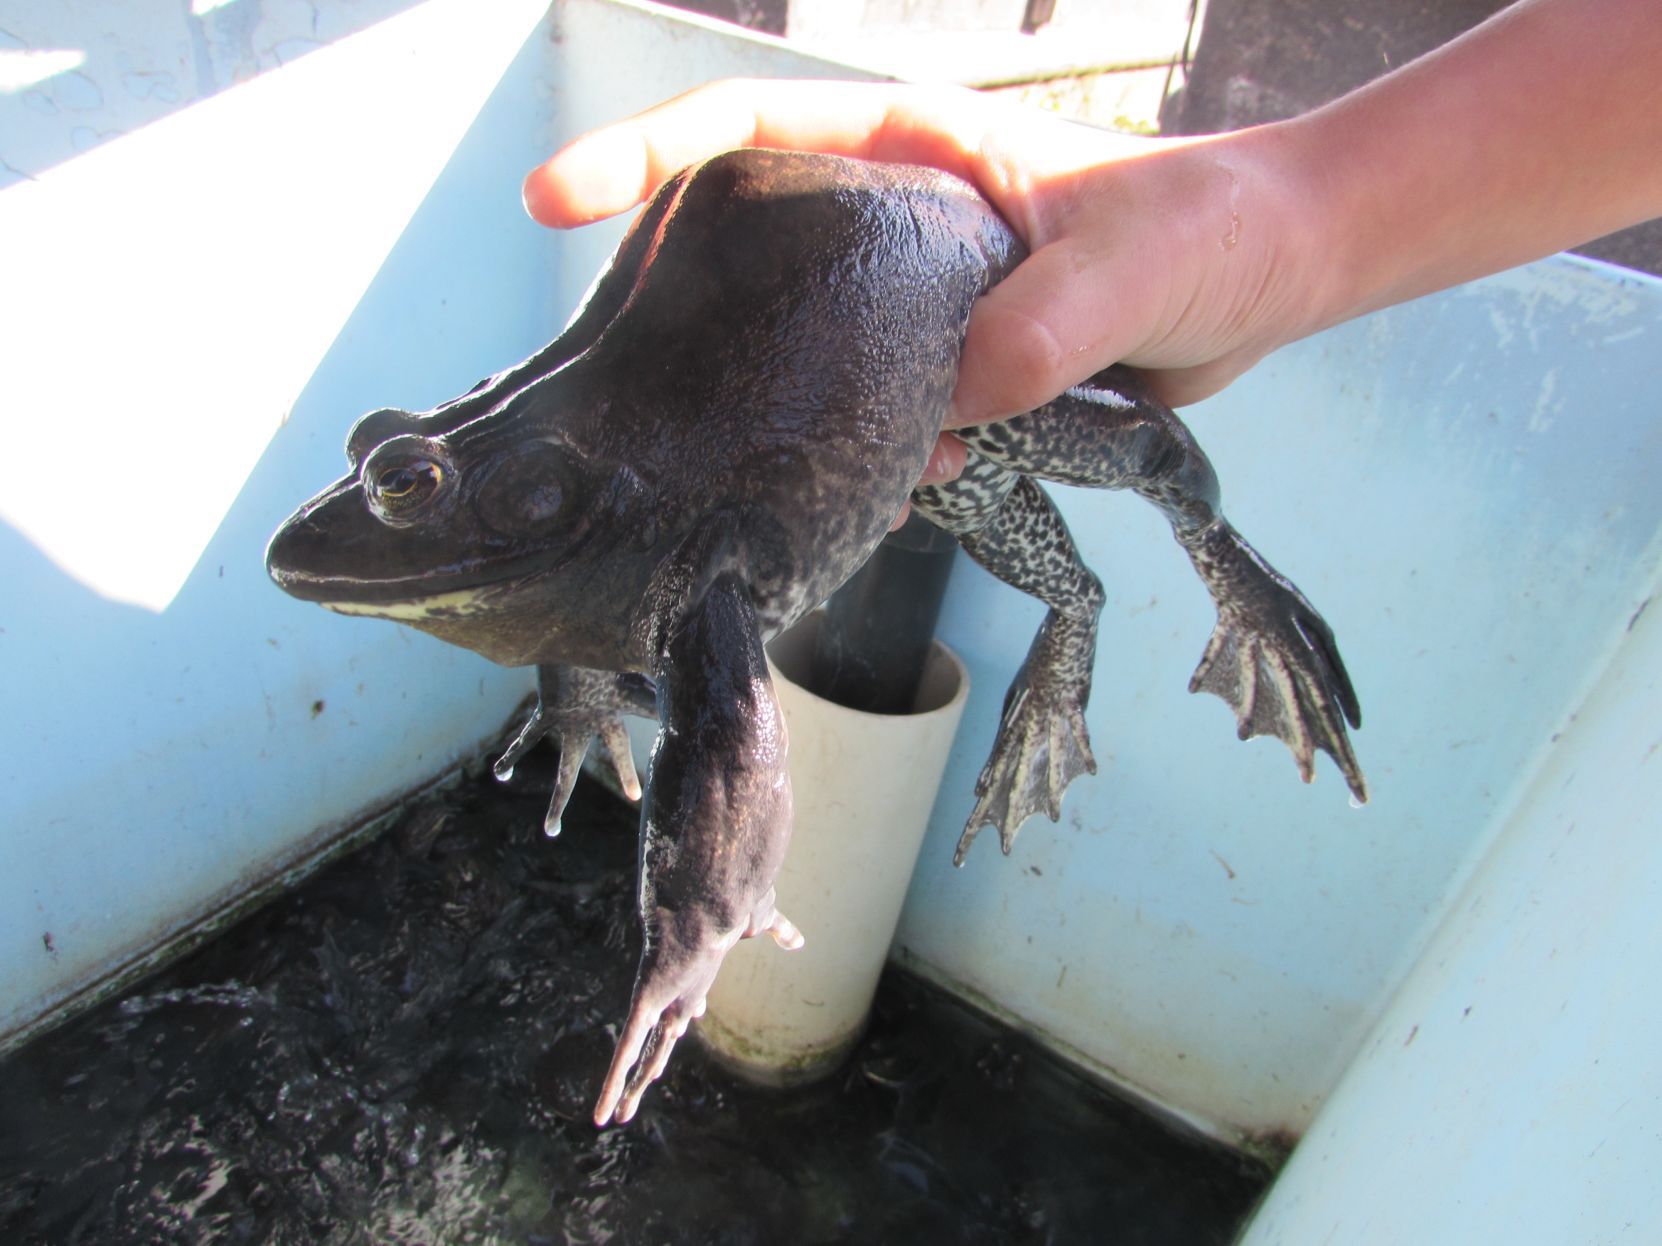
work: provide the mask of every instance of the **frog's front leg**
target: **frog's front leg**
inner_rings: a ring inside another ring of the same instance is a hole
[[[511,777],[515,764],[542,739],[551,735],[561,749],[558,776],[545,819],[545,834],[558,835],[562,816],[592,739],[598,736],[608,752],[626,797],[639,801],[641,790],[621,713],[654,718],[656,709],[653,685],[642,675],[552,664],[538,666],[538,702],[526,724],[492,768],[497,779],[504,781]]]
[[[997,826],[1003,851],[1009,855],[1021,823],[1038,812],[1059,821],[1063,794],[1074,778],[1096,770],[1084,718],[1094,667],[1097,624],[1105,596],[1099,581],[1080,560],[1068,529],[1047,494],[1033,481],[972,452],[963,474],[950,484],[922,487],[913,494],[914,505],[927,517],[955,534],[972,558],[1006,582],[1051,606],[1006,697],[994,747],[975,785],[977,800],[955,851],[954,864],[960,866],[982,825]]]
[[[1067,484],[1132,489],[1161,508],[1212,597],[1218,612],[1218,623],[1189,687],[1217,694],[1235,709],[1240,739],[1267,733],[1283,740],[1292,751],[1302,779],[1311,781],[1315,748],[1332,756],[1357,801],[1366,801],[1367,789],[1344,724],[1360,727],[1360,706],[1328,624],[1292,583],[1271,567],[1221,515],[1217,480],[1209,461],[1178,416],[1151,396],[1136,374],[1115,366],[1036,411],[997,424],[957,431],[973,450],[1011,468]]]
[[[657,676],[661,728],[653,763],[642,830],[639,895],[644,941],[631,1006],[594,1114],[596,1125],[631,1119],[647,1086],[662,1073],[675,1043],[705,1007],[705,998],[727,951],[742,938],[768,932],[782,948],[801,947],[802,935],[775,907],[774,880],[784,859],[791,826],[791,794],[786,768],[786,730],[769,676],[753,604],[736,575],[720,575],[669,631]]]

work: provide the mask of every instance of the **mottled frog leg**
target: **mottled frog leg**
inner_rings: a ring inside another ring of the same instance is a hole
[[[544,832],[551,837],[559,834],[561,819],[592,739],[598,735],[609,754],[624,793],[630,800],[640,800],[641,790],[621,713],[655,718],[656,708],[653,684],[642,675],[552,664],[538,666],[538,701],[533,713],[493,768],[494,775],[503,782],[510,778],[517,762],[543,738],[552,736],[561,748],[558,776],[545,819]]]
[[[1356,800],[1366,801],[1367,789],[1344,724],[1360,727],[1360,705],[1328,624],[1290,581],[1271,567],[1221,515],[1216,474],[1190,432],[1170,409],[1152,397],[1136,374],[1116,366],[1038,410],[997,424],[958,431],[973,450],[1007,467],[1064,483],[1133,490],[1162,509],[1217,606],[1218,621],[1189,689],[1212,692],[1232,705],[1241,739],[1272,734],[1288,744],[1304,781],[1312,780],[1314,749],[1326,751],[1336,762]]]
[[[596,1125],[632,1119],[645,1088],[663,1072],[672,1049],[692,1019],[703,1014],[708,990],[727,951],[741,939],[766,932],[783,948],[801,947],[802,935],[775,907],[774,883],[789,841],[791,814],[784,721],[769,678],[754,606],[736,574],[720,574],[668,631],[657,676],[660,724],[642,829],[639,898],[645,941],[628,1014],[594,1114]]]
[[[998,827],[1003,852],[1009,854],[1021,824],[1039,811],[1059,821],[1064,790],[1081,773],[1096,773],[1084,717],[1093,672],[1097,624],[1105,595],[1098,580],[1080,560],[1065,523],[1044,491],[1033,481],[971,452],[964,472],[954,483],[918,488],[913,503],[928,518],[953,532],[973,559],[1006,582],[1051,606],[1007,695],[995,744],[975,786],[977,801],[958,844],[953,862],[960,866],[982,825]]]

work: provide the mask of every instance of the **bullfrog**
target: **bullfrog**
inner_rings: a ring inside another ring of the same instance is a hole
[[[557,741],[562,757],[545,827],[554,834],[585,751],[598,736],[631,797],[641,797],[619,715],[658,720],[639,837],[638,900],[644,939],[631,1000],[594,1112],[596,1124],[628,1121],[704,1002],[724,955],[738,940],[766,933],[787,950],[803,937],[777,906],[774,883],[791,835],[786,731],[765,660],[764,642],[821,602],[864,563],[905,505],[954,534],[972,560],[1049,607],[1011,688],[955,859],[960,864],[981,827],[997,828],[1005,854],[1031,814],[1059,819],[1064,789],[1095,766],[1085,722],[1103,593],[1041,481],[1132,490],[1158,507],[1216,603],[1218,620],[1189,688],[1218,694],[1234,708],[1241,738],[1268,733],[1286,742],[1306,783],[1318,749],[1332,756],[1357,801],[1367,792],[1345,725],[1360,727],[1359,702],[1326,621],[1222,516],[1215,471],[1187,428],[1130,369],[1113,366],[1028,414],[957,431],[970,453],[958,479],[917,488],[951,395],[971,305],[1027,254],[1007,222],[968,184],[937,170],[746,148],[688,167],[656,191],[561,334],[529,358],[426,413],[381,409],[359,418],[347,437],[348,472],[285,521],[268,546],[267,569],[282,590],[340,613],[396,620],[510,666],[536,666],[539,699],[496,767],[500,776],[544,737]]]

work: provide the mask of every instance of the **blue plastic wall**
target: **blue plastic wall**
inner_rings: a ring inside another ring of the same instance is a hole
[[[1662,717],[1662,612],[1652,599],[1619,641],[1615,656],[1528,784],[1481,866],[1451,905],[1435,937],[1326,1101],[1251,1225],[1241,1246],[1304,1246],[1308,1243],[1609,1243],[1662,1241],[1662,1062],[1656,1058],[1662,1003],[1651,974],[1662,939]]]
[[[324,45],[290,6],[53,4],[6,16],[10,37],[36,54],[81,57],[71,68],[0,99],[0,152],[11,182],[0,193],[0,345],[6,451],[0,458],[0,681],[7,707],[0,725],[0,1034],[14,1033],[322,848],[333,835],[453,766],[498,732],[530,682],[404,630],[336,617],[285,598],[263,573],[263,543],[288,511],[343,470],[342,437],[355,414],[385,403],[432,404],[533,346],[556,320],[554,256],[520,210],[514,186],[537,152],[535,49],[521,50],[540,13],[521,3],[475,23],[479,43],[457,55],[458,4],[414,8]]]
[[[1221,395],[1184,413],[1219,469],[1228,515],[1330,620],[1360,694],[1365,724],[1355,739],[1373,799],[1357,810],[1325,757],[1307,790],[1279,741],[1238,742],[1224,703],[1184,692],[1213,624],[1209,600],[1157,515],[1134,498],[1058,490],[1075,535],[1110,591],[1089,718],[1101,771],[1069,792],[1061,827],[1030,821],[1009,861],[983,841],[960,872],[948,863],[1002,694],[1037,611],[970,565],[959,563],[941,631],[968,663],[975,688],[902,925],[901,945],[926,966],[1010,1009],[1107,1070],[1173,1106],[1245,1133],[1302,1131],[1480,854],[1514,810],[1657,583],[1662,518],[1662,282],[1565,256],[1354,322],[1275,354]]]
[[[775,45],[592,0],[547,12],[541,0],[336,0],[298,6],[274,0],[143,0],[118,6],[82,0],[14,4],[0,30],[0,415],[7,441],[0,465],[0,690],[0,1042],[310,858],[342,831],[474,754],[500,732],[531,680],[388,623],[338,617],[284,597],[263,574],[263,544],[285,515],[344,470],[343,439],[355,416],[381,405],[430,406],[530,352],[557,332],[621,232],[621,222],[562,237],[532,224],[519,206],[521,176],[564,138],[708,78],[736,73],[830,71]]]
[[[1600,1206],[1602,1217],[1509,1220],[1508,1241],[1597,1240],[1614,1215],[1658,1231],[1652,1174],[1660,1162],[1653,1004],[1621,983],[1655,957],[1662,870],[1656,855],[1659,674],[1655,597],[1662,545],[1662,282],[1563,257],[1361,320],[1279,353],[1188,417],[1218,466],[1231,518],[1333,624],[1365,707],[1357,745],[1375,800],[1356,810],[1325,759],[1307,790],[1279,742],[1238,743],[1223,703],[1183,691],[1213,623],[1210,603],[1159,517],[1132,497],[1059,490],[1065,514],[1110,590],[1090,722],[1102,771],[1070,792],[1061,825],[1030,823],[1007,861],[985,837],[960,872],[948,864],[1008,684],[1040,611],[965,563],[955,573],[941,630],[972,671],[972,698],[898,935],[901,958],[1040,1032],[1085,1063],[1227,1137],[1311,1133],[1254,1230],[1263,1242],[1435,1240],[1436,1206]],[[263,577],[262,542],[294,503],[338,472],[343,432],[362,409],[437,402],[538,345],[562,323],[622,225],[553,236],[527,223],[516,200],[521,173],[562,139],[713,76],[840,72],[772,42],[612,0],[568,0],[545,17],[533,3],[276,3],[30,3],[1,37],[0,147],[0,346],[7,452],[0,456],[0,853],[0,1029],[14,1031],[316,850],[336,830],[444,771],[496,732],[529,682],[391,625],[339,618],[285,599]]]

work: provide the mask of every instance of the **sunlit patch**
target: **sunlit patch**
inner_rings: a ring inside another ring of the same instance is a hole
[[[0,93],[15,93],[36,85],[58,74],[77,69],[87,61],[86,51],[77,49],[0,49]]]
[[[1066,396],[1081,401],[1122,410],[1130,410],[1135,404],[1123,395],[1109,389],[1088,385],[1071,387],[1065,391]]]
[[[68,577],[104,598],[163,612],[192,574],[266,448],[538,20],[547,0],[430,0],[290,63],[113,137],[79,156],[37,170],[0,191],[0,238],[10,242],[0,269],[6,451],[0,458],[0,518]],[[12,83],[63,70],[82,53],[13,51],[0,56]],[[77,124],[113,132],[125,129],[114,91],[102,108],[76,114]]]

